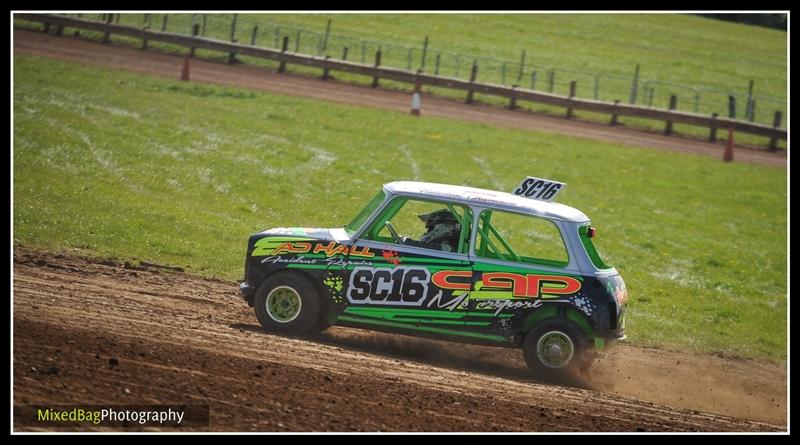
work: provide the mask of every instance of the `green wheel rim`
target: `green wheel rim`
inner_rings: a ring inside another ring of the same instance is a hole
[[[269,316],[275,321],[281,323],[289,323],[298,317],[300,313],[302,305],[302,301],[296,290],[288,286],[280,286],[273,289],[266,298],[266,309]]]
[[[550,331],[541,336],[537,343],[537,355],[541,363],[550,368],[563,368],[571,361],[574,354],[574,345],[570,337],[565,333],[558,331]]]

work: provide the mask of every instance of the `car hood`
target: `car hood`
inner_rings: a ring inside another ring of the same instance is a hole
[[[349,240],[350,238],[347,233],[343,228],[316,228],[294,227],[284,227],[282,228],[273,228],[260,232],[260,234],[271,236],[293,236],[324,240],[333,240],[341,243]]]

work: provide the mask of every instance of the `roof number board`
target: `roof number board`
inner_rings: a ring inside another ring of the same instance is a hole
[[[546,201],[553,201],[555,197],[562,189],[566,187],[565,183],[539,178],[529,176],[525,179],[514,189],[513,194],[531,199]]]

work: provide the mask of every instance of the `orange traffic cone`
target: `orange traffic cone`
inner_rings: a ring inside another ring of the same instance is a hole
[[[728,136],[727,143],[723,158],[724,161],[727,162],[733,161],[733,144],[734,142],[733,129],[729,127],[729,132]]]
[[[183,68],[182,70],[181,81],[189,81],[190,79],[190,71],[189,58],[187,55],[184,60]]]

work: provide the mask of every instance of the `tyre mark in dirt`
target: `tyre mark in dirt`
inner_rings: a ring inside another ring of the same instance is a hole
[[[213,329],[218,325],[207,326],[203,327],[199,325],[200,320],[203,316],[195,317],[189,317],[182,314],[193,313],[190,305],[186,305],[172,310],[170,316],[172,317],[169,322],[164,328],[165,334],[175,336],[175,320],[179,319],[188,321],[188,323],[199,323],[197,324],[191,324],[181,330],[184,331],[189,327],[188,335],[195,337],[196,341],[206,344],[216,345],[219,338],[209,340],[203,339],[203,331],[211,332],[220,337],[228,338],[234,335],[226,326],[220,329]],[[75,314],[65,315],[65,311],[61,310],[60,313],[55,315],[57,317],[66,317],[67,322],[71,319],[80,319],[86,311],[93,311],[92,305],[103,304],[97,301],[86,303],[81,296],[84,292],[79,290],[74,292],[77,299],[76,301],[65,301],[65,305],[71,308],[78,308]],[[59,281],[58,277],[50,274],[50,269],[63,270],[69,270],[73,271],[80,270],[80,264],[59,265],[55,267],[42,261],[36,261],[35,263],[51,266],[44,270],[44,273],[48,274],[47,278],[40,283],[45,284],[51,281]],[[317,353],[313,350],[305,352],[302,348],[303,342],[294,342],[301,349],[294,349],[290,352],[297,357],[299,362],[306,362],[301,358],[312,357]],[[240,317],[250,318],[250,312],[242,307],[232,306],[236,308],[231,315],[233,318],[226,320],[226,325]],[[140,272],[148,283],[157,282],[167,283],[164,277],[157,274],[147,274],[144,272]],[[145,309],[137,310],[143,319],[149,319],[153,309],[149,308],[151,302],[146,299],[140,304],[146,307]],[[217,292],[222,293],[227,293],[234,295],[235,293],[228,290],[231,286],[226,283],[220,283],[222,288]],[[262,347],[260,345],[253,348],[242,348],[249,354],[253,354],[257,355]],[[500,375],[507,375],[511,377],[519,379],[519,376],[523,373],[513,370],[513,372],[504,372]],[[344,363],[351,362],[346,355],[343,357],[335,357],[335,360]],[[159,325],[157,324],[141,327],[140,330],[145,331],[152,330]],[[436,351],[432,351],[438,356],[448,352],[453,348]],[[318,368],[317,361],[312,359],[309,364],[304,364],[313,368]],[[181,275],[174,274],[166,277],[178,281],[181,279]],[[496,364],[492,363],[489,369],[493,369],[493,375],[499,375],[495,370],[498,368]],[[192,284],[191,289],[208,288],[200,284]],[[466,362],[465,365],[469,368],[475,368],[475,362]],[[130,280],[129,276],[113,280],[116,282],[121,282],[124,280]],[[726,363],[726,373],[730,375],[731,363]],[[86,323],[98,325],[97,319],[94,321],[90,320]],[[112,325],[126,322],[124,320],[114,321]],[[61,292],[61,298],[68,298],[69,293],[65,294]],[[360,340],[369,340],[371,337],[364,337],[359,335]],[[268,344],[262,348],[268,351],[272,350]],[[447,366],[451,364],[439,360],[438,363]],[[764,374],[764,369],[757,369],[757,374]],[[106,276],[113,276],[113,274],[97,271]],[[45,294],[40,297],[36,297],[36,301],[41,301]],[[133,308],[128,308],[126,312],[133,312]],[[774,414],[766,419],[775,419]],[[399,350],[403,348],[404,344],[399,344]],[[692,393],[688,387],[686,394]],[[253,325],[243,324],[243,326],[249,327]],[[361,360],[363,356],[358,356],[357,360]],[[103,267],[101,270],[106,270],[111,269]],[[127,283],[120,287],[123,288],[128,285]],[[147,291],[145,293],[159,293]],[[663,350],[658,353],[664,355]],[[508,350],[499,350],[504,353]],[[349,345],[353,345],[353,342],[349,342]],[[359,364],[354,364],[350,366],[356,366]],[[127,301],[130,298],[124,297]],[[680,357],[685,360],[687,357]],[[785,374],[782,379],[785,381]],[[338,330],[333,330],[334,334]],[[353,338],[351,336],[343,338]],[[517,356],[514,361],[518,361]],[[645,392],[644,396],[649,396]],[[136,280],[132,281],[135,285]],[[62,284],[61,289],[65,288]],[[251,333],[245,333],[246,336]],[[498,354],[493,352],[494,356]],[[459,360],[463,363],[465,360]],[[129,302],[133,303],[134,299]],[[219,315],[215,318],[219,319]],[[66,260],[61,260],[66,263]],[[139,304],[137,301],[137,308]],[[167,286],[171,288],[173,286]],[[747,371],[753,371],[751,369]],[[107,303],[105,306],[108,307]],[[374,360],[372,363],[375,364]],[[84,273],[83,275],[88,275]]]
[[[468,367],[443,367],[423,361],[402,361],[377,351],[363,352],[336,341],[337,336],[357,343],[370,336],[359,330],[336,328],[316,341],[280,337],[240,328],[253,326],[253,314],[236,295],[234,283],[202,279],[179,273],[145,270],[132,271],[111,262],[60,254],[48,254],[18,246],[14,250],[14,396],[16,403],[163,403],[204,401],[212,406],[211,428],[217,430],[394,430],[611,431],[777,430],[778,426],[678,408],[595,391],[547,385],[472,372]],[[117,365],[109,366],[108,357],[118,357]],[[57,365],[57,373],[42,372]]]
[[[481,390],[486,391],[491,389],[495,394],[494,398],[516,403],[526,403],[524,397],[508,397],[508,395],[519,394],[526,394],[527,385],[517,385],[519,388],[511,388],[507,387],[514,384],[510,382],[503,382],[504,388],[495,392],[494,388],[491,388],[491,381],[480,383],[473,388],[477,391]],[[575,394],[568,392],[562,392],[558,398],[562,400],[567,399],[584,406],[588,408],[593,404],[592,400],[588,397],[586,392],[582,392]],[[459,379],[448,379],[443,376],[436,376],[438,377],[421,384],[442,391],[453,391],[451,380],[461,380]],[[410,369],[405,372],[398,372],[396,371],[392,374],[404,381],[415,381],[421,370],[420,367],[410,364]],[[665,410],[658,407],[646,405],[648,406],[640,406],[640,415],[643,410],[654,417],[659,418],[668,414],[675,414],[669,410]],[[336,366],[332,363],[320,365],[316,361],[308,363],[301,359],[293,363],[296,365],[323,371],[329,370],[331,366]],[[241,349],[236,355],[243,358],[250,356],[265,356],[264,350],[255,348],[257,349]],[[602,402],[607,406],[612,406],[616,408],[630,408],[631,404],[630,400],[622,399],[617,403],[612,400],[607,399]],[[282,354],[291,352],[292,356],[299,357],[312,356],[311,351],[307,352],[301,351],[283,351],[283,353],[271,356],[276,360],[280,360]],[[340,365],[344,364],[351,366],[365,362],[361,360],[352,363],[344,357],[336,355],[332,357],[334,362]],[[120,318],[114,322],[107,325],[103,324],[92,323],[92,327],[101,328],[106,331],[113,329],[113,326],[118,325],[126,319]],[[199,346],[202,345],[208,348],[212,349],[219,346],[219,338],[215,341],[204,341],[199,338],[194,339]],[[360,369],[349,368],[350,372],[355,371],[369,373],[369,367]],[[62,312],[65,321],[73,318],[73,314]],[[178,348],[184,343],[178,342],[167,342]],[[695,423],[696,427],[701,428],[702,423]],[[141,336],[140,339],[147,340],[147,336]],[[134,331],[139,331],[139,329],[132,329]],[[370,362],[366,362],[374,364],[374,360]],[[569,410],[562,407],[561,410]],[[84,312],[81,309],[78,313]],[[363,357],[365,360],[369,357]],[[510,392],[509,389],[515,389]],[[619,421],[623,418],[617,418]],[[330,355],[329,351],[326,356]]]
[[[468,106],[459,101],[425,96],[423,100],[423,116],[446,117],[510,128],[517,128],[551,132],[635,146],[670,150],[721,158],[724,148],[722,144],[639,131],[621,127],[610,127],[602,124],[565,119],[527,112],[506,110],[498,107],[478,104]],[[243,87],[283,94],[408,112],[410,101],[409,93],[377,89],[293,75],[277,74],[273,70],[245,65],[229,65],[194,59],[191,63],[191,79],[197,82]],[[58,37],[20,29],[14,29],[14,53],[24,53],[126,70],[176,79],[180,76],[183,60],[181,56],[166,54],[151,50],[144,51],[114,44],[105,45],[70,37]],[[761,149],[737,147],[735,157],[737,161],[785,167],[787,163],[786,151],[774,153]]]

